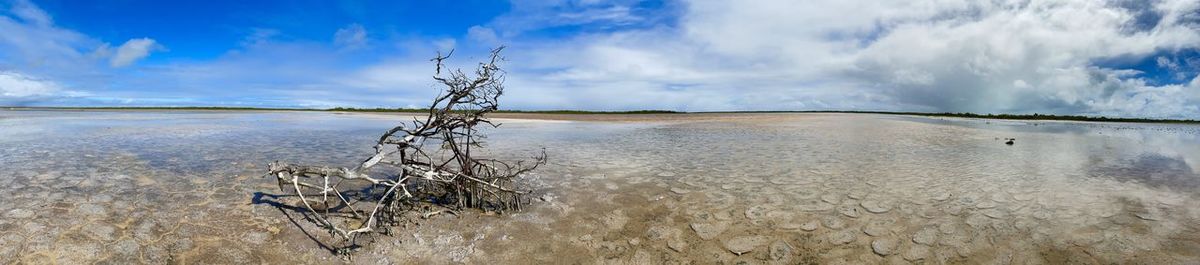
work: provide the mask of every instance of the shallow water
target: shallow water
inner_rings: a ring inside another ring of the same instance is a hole
[[[294,201],[280,195],[273,180],[260,177],[268,161],[283,161],[349,166],[370,154],[372,140],[403,118],[396,116],[310,112],[118,112],[0,111],[0,220],[0,263],[168,263],[326,263],[330,262],[439,263],[683,263],[1021,263],[1200,263],[1200,126],[1145,124],[1005,121],[848,114],[762,114],[655,122],[554,122],[509,120],[485,142],[493,157],[524,158],[545,147],[552,161],[526,180],[538,193],[531,207],[517,214],[498,216],[469,212],[423,220],[377,240],[348,261],[322,248],[328,236],[286,206]],[[1002,138],[1016,138],[1015,145],[1004,145]]]

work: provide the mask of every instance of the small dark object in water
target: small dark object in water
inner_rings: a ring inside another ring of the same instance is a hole
[[[1013,145],[1015,140],[1015,138],[1006,138],[1007,141],[1004,143],[1007,145]]]

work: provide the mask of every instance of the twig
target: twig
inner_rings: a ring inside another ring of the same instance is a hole
[[[503,60],[500,47],[491,51],[490,59],[479,64],[471,77],[460,69],[444,71],[444,62],[453,52],[430,59],[436,66],[433,79],[444,86],[444,91],[438,95],[427,109],[429,115],[422,119],[414,119],[409,126],[402,124],[388,130],[376,141],[374,154],[352,168],[298,165],[275,161],[268,165],[268,174],[276,176],[281,190],[296,192],[302,204],[319,224],[342,241],[338,253],[345,253],[356,245],[357,236],[388,229],[378,229],[384,223],[393,224],[413,208],[406,205],[423,202],[423,198],[444,198],[433,203],[456,205],[456,209],[467,208],[500,211],[511,209],[519,210],[522,196],[530,191],[517,189],[515,183],[517,178],[545,163],[545,150],[530,165],[519,161],[514,164],[472,156],[472,149],[483,148],[479,141],[484,137],[475,126],[481,124],[493,127],[499,126],[487,119],[486,115],[498,109],[498,100],[503,91],[504,72],[497,64]],[[350,194],[336,188],[344,182],[358,182],[366,186],[363,192]],[[319,190],[320,202],[326,207],[319,212],[311,205],[318,200],[305,195],[304,189]],[[397,171],[392,175],[372,176],[372,169],[379,165],[386,165]],[[351,214],[347,215],[329,205],[331,195],[346,205]],[[354,206],[357,202],[372,201],[371,212],[363,216]],[[444,213],[459,215],[455,210],[446,209],[421,214],[425,218]],[[355,202],[351,202],[350,196],[357,196]],[[352,229],[348,223],[358,223]]]

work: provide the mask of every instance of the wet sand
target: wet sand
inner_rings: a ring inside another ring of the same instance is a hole
[[[472,263],[764,264],[979,263],[1019,264],[1106,263],[1189,264],[1200,262],[1200,165],[1200,134],[1196,126],[1176,125],[1000,121],[855,114],[708,114],[594,115],[496,114],[506,123],[485,142],[494,158],[523,158],[546,146],[551,162],[525,180],[536,193],[527,210],[505,216],[472,212],[421,219],[394,229],[346,260],[320,245],[331,237],[289,207],[297,202],[278,190],[273,180],[260,176],[267,162],[276,160],[348,166],[370,153],[370,141],[396,122],[398,114],[275,112],[138,112],[0,111],[0,191],[5,193],[0,214],[0,263],[209,263],[396,263],[407,264]],[[1018,138],[1014,146],[1006,146],[998,138]]]

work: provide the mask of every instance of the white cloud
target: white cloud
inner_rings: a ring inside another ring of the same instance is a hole
[[[116,53],[110,59],[110,66],[117,67],[122,67],[130,65],[148,56],[152,51],[161,49],[161,46],[157,44],[155,40],[148,38],[138,38],[134,39],[130,39],[116,49]]]
[[[401,32],[369,34],[361,24],[345,25],[330,38],[304,39],[271,29],[256,29],[236,48],[213,60],[165,63],[139,69],[139,79],[125,79],[103,64],[127,67],[158,48],[153,39],[134,39],[118,47],[54,25],[52,18],[32,4],[0,11],[0,69],[18,69],[35,80],[88,88],[116,83],[141,89],[105,89],[104,97],[157,99],[188,98],[199,102],[265,102],[272,105],[353,106],[392,106],[422,103],[437,90],[430,87],[428,58],[437,50],[459,49],[454,62],[469,67],[489,48],[502,42],[511,46],[506,52],[509,88],[505,108],[731,110],[840,109],[921,111],[1023,112],[1200,118],[1200,79],[1195,78],[1200,59],[1184,58],[1200,48],[1200,2],[1194,0],[1112,1],[1078,0],[917,0],[913,1],[781,0],[719,0],[666,2],[661,8],[631,0],[515,0],[509,13],[467,29],[463,36],[408,36]],[[1154,66],[1175,70],[1173,81],[1148,80],[1131,65]],[[368,49],[370,53],[346,53],[350,49]]]
[[[355,49],[365,47],[367,43],[367,33],[364,27],[359,24],[352,24],[336,31],[334,35],[334,43],[338,46],[347,49]]]
[[[60,84],[52,81],[38,78],[17,72],[0,70],[0,106],[6,105],[10,106],[14,105],[18,106],[33,102],[66,98],[86,96],[88,94],[64,89]]]
[[[578,12],[565,12],[558,14],[558,17],[567,24],[585,24],[589,23],[602,22],[620,25],[637,22],[642,20],[642,18],[633,14],[628,6],[615,5],[601,8],[597,8],[585,9]]]
[[[500,42],[498,37],[493,29],[482,26],[476,25],[469,28],[467,34],[468,39],[474,41],[484,44],[489,45],[494,45]]]
[[[281,32],[275,29],[263,28],[251,28],[249,34],[241,40],[239,44],[244,48],[247,47],[252,47],[266,45],[274,38],[282,34]]]
[[[1164,56],[1160,56],[1156,58],[1156,62],[1158,66],[1158,67],[1173,70],[1179,70],[1180,65],[1179,64]]]
[[[9,10],[0,10],[0,52],[0,58],[5,59],[0,62],[0,66],[17,67],[30,70],[48,68],[79,71],[80,66],[90,64],[86,52],[102,45],[103,43],[73,31],[58,28],[51,25],[52,21],[40,9],[25,1],[17,1]]]
[[[0,71],[0,98],[16,98],[42,96],[51,96],[55,95],[63,89],[57,84],[50,81],[38,79],[14,72],[6,71]]]
[[[441,39],[433,40],[432,45],[439,51],[447,51],[455,49],[457,45],[456,39],[450,38],[445,38]]]
[[[1097,63],[1116,58],[1153,58],[1159,54],[1200,48],[1200,2],[1189,0],[1165,0],[1138,7],[1090,0],[1008,1],[924,0],[920,1],[689,1],[676,27],[656,27],[588,33],[557,43],[516,43],[511,57],[521,69],[513,70],[510,80],[519,80],[531,94],[561,95],[564,107],[591,108],[633,108],[676,107],[683,110],[852,108],[891,110],[1060,113],[1168,117],[1199,117],[1196,85],[1151,85],[1128,69]]]
[[[567,26],[580,26],[601,29],[607,29],[654,21],[648,17],[664,17],[669,14],[657,13],[643,14],[633,7],[639,0],[594,1],[588,0],[518,0],[511,2],[511,11],[495,19],[492,23],[493,29],[497,30],[505,37],[515,36],[528,31]]]
[[[962,11],[979,15],[921,22],[893,22],[886,33],[853,56],[851,75],[866,84],[890,88],[881,92],[902,101],[950,111],[997,112],[1043,111],[1050,112],[1092,112],[1109,108],[1114,96],[1123,97],[1127,94],[1114,91],[1137,92],[1138,83],[1121,82],[1129,77],[1122,74],[1122,69],[1111,69],[1093,65],[1094,61],[1123,56],[1149,56],[1157,51],[1192,46],[1200,40],[1194,30],[1179,31],[1180,25],[1158,25],[1154,31],[1128,32],[1126,28],[1134,17],[1124,10],[1092,1],[1039,1],[1025,4],[1015,3],[973,5]],[[889,75],[913,69],[928,71],[936,81],[928,84],[906,84]],[[1023,80],[1030,87],[1016,88],[1011,85],[1016,80]],[[1174,35],[1161,35],[1163,31],[1175,31]]]
[[[114,83],[127,83],[132,81],[119,79],[109,66],[125,66],[145,57],[149,52],[162,48],[151,39],[133,39],[118,47],[113,47],[108,43],[57,25],[49,14],[28,1],[0,2],[0,76],[3,82],[0,86],[0,103],[8,105],[73,105],[107,96],[93,94],[88,91],[112,91]]]
[[[93,59],[100,59],[109,58],[113,53],[111,45],[107,43],[103,43],[92,51],[88,56]]]
[[[410,60],[406,59],[386,62],[360,69],[344,78],[340,78],[338,82],[348,86],[368,89],[378,91],[404,91],[400,94],[424,94],[419,91],[431,87],[432,83],[431,78],[433,71],[432,65],[420,60]]]
[[[52,18],[45,12],[29,1],[27,0],[18,0],[13,2],[11,9],[11,12],[17,17],[31,24],[42,26],[48,26],[54,23],[53,22]]]

